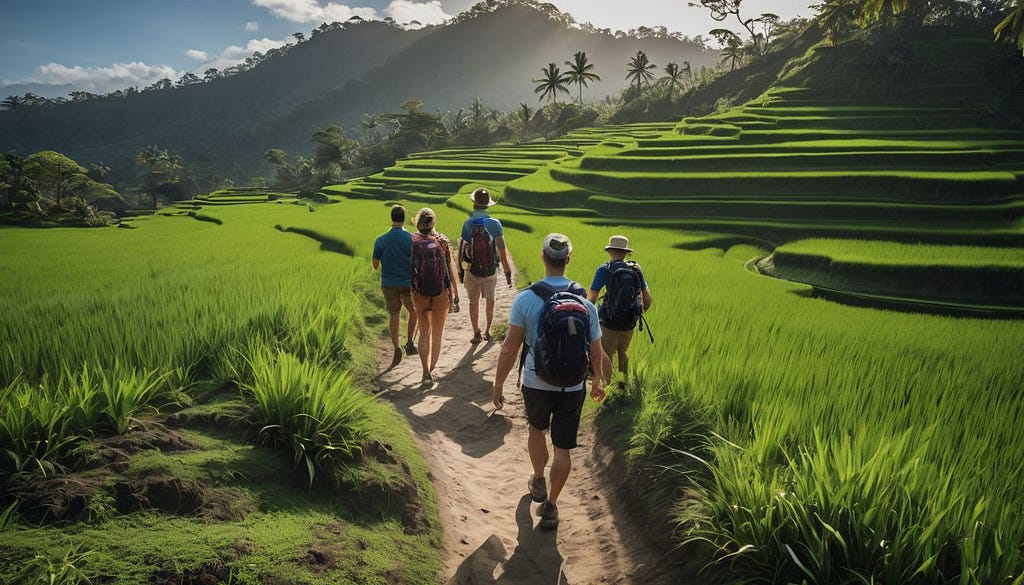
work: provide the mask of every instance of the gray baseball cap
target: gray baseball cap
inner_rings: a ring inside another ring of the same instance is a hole
[[[551,233],[544,238],[543,245],[543,252],[546,257],[553,260],[559,260],[567,258],[572,250],[572,244],[568,237],[563,234],[557,233]]]

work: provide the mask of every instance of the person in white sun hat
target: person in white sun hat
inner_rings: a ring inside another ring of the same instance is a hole
[[[464,284],[469,301],[469,314],[474,333],[470,341],[474,344],[491,340],[490,331],[494,313],[497,276],[497,269],[499,262],[504,273],[507,286],[512,287],[512,275],[501,222],[490,216],[486,210],[496,204],[485,187],[478,187],[470,195],[473,205],[473,211],[463,225],[459,241],[459,271],[460,279]],[[485,326],[482,333],[479,323],[479,301],[482,296],[485,302]]]
[[[612,235],[604,249],[611,259],[597,268],[587,296],[591,302],[597,303],[598,296],[602,288],[606,289],[599,311],[602,333],[601,339],[603,348],[607,355],[613,359],[618,355],[618,370],[624,374],[628,374],[628,359],[627,352],[635,329],[642,316],[651,307],[652,299],[645,277],[638,263],[625,258],[633,252],[625,235]]]

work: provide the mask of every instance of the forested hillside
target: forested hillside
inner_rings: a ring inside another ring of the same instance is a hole
[[[711,64],[716,55],[695,43],[675,38],[634,38],[571,27],[529,5],[512,5],[444,26],[408,31],[381,22],[352,22],[329,28],[237,75],[181,87],[145,91],[122,97],[100,97],[61,105],[26,107],[0,113],[0,150],[34,151],[52,149],[87,162],[102,160],[114,168],[130,168],[137,152],[153,144],[179,153],[186,161],[203,160],[203,174],[242,178],[261,170],[263,152],[274,147],[301,154],[312,150],[309,138],[313,131],[333,122],[349,129],[358,126],[363,114],[397,111],[406,98],[422,99],[425,111],[444,111],[469,105],[477,96],[493,107],[510,109],[522,102],[537,104],[532,81],[548,63],[562,64],[577,51],[585,51],[602,79],[585,90],[588,100],[616,94],[629,82],[624,78],[629,57],[643,49],[654,64],[689,61],[694,69]]]

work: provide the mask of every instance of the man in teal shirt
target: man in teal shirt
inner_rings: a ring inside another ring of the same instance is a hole
[[[408,316],[406,352],[410,355],[415,355],[417,350],[412,341],[417,321],[410,294],[411,290],[412,259],[411,252],[412,234],[404,229],[406,214],[403,205],[394,205],[391,210],[392,227],[389,231],[377,237],[374,244],[372,263],[374,270],[381,269],[381,285],[384,301],[389,314],[389,330],[394,350],[392,368],[402,360],[402,349],[399,344],[400,311],[403,305],[406,309]]]

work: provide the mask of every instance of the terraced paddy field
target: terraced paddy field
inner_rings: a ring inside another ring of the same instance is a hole
[[[602,256],[601,247],[611,233],[628,233],[649,272],[656,301],[651,317],[658,344],[634,341],[635,378],[601,411],[630,431],[636,466],[664,479],[666,468],[679,474],[658,505],[674,502],[683,540],[708,543],[725,556],[724,564],[758,582],[1020,582],[1024,539],[1019,513],[1022,446],[1011,431],[1024,403],[1020,316],[1024,225],[1024,133],[990,128],[968,107],[915,108],[825,100],[814,90],[778,90],[725,114],[686,120],[657,137],[611,136],[552,159],[532,173],[506,182],[484,183],[502,197],[495,214],[522,227],[509,233],[514,252],[526,242],[526,277],[541,274],[529,250],[546,231],[564,231],[578,244],[570,274],[585,283]],[[810,285],[765,279],[743,269],[766,260],[776,274]],[[465,213],[472,179],[454,191],[447,205]],[[846,306],[817,297],[826,288],[843,301],[871,306]],[[701,499],[683,499],[683,487],[696,483]],[[424,169],[433,156],[426,152],[416,163]],[[443,154],[447,171],[459,165]]]
[[[684,230],[629,218],[562,217],[501,204],[491,211],[506,222],[509,245],[524,283],[542,274],[536,252],[543,234],[556,230],[569,234],[576,245],[569,275],[586,283],[605,256],[602,247],[612,233],[627,233],[647,273],[656,303],[648,316],[657,343],[638,335],[633,348],[634,378],[617,382],[596,420],[614,437],[630,446],[632,473],[648,482],[647,501],[666,523],[680,522],[678,537],[710,543],[733,556],[707,573],[708,578],[800,581],[832,582],[849,575],[900,583],[997,583],[1024,572],[1022,441],[1014,422],[1024,415],[1024,330],[1018,321],[945,317],[850,307],[813,298],[807,285],[759,277],[744,266],[771,253],[771,245],[744,236]],[[5,272],[22,276],[4,280],[2,330],[14,349],[2,358],[6,384],[22,373],[31,381],[70,364],[91,363],[102,372],[120,363],[165,372],[190,385],[232,378],[232,352],[207,354],[203,347],[244,347],[243,340],[273,334],[298,353],[301,324],[317,313],[352,315],[337,304],[353,290],[372,290],[376,283],[367,268],[374,236],[387,227],[388,205],[399,200],[414,210],[423,204],[410,199],[333,197],[330,205],[280,200],[221,206],[215,198],[133,222],[135,230],[2,230]],[[15,523],[5,529],[5,551],[63,551],[58,541],[99,547],[90,535],[124,521],[102,515],[50,529]],[[197,571],[221,561],[244,563],[249,549],[238,552],[229,529],[207,549],[177,558]],[[455,234],[466,214],[470,182],[438,209],[440,231]],[[912,264],[937,253],[965,265],[986,265],[989,250],[939,247],[907,253]],[[809,250],[873,253],[871,247],[809,241]],[[305,547],[331,532],[302,533],[302,526],[325,526],[315,518],[295,519]],[[135,351],[146,331],[163,331],[152,351]],[[142,249],[166,249],[123,262],[99,261]],[[98,571],[108,557],[86,557],[78,565]],[[1020,268],[1013,248],[999,254],[1002,264]],[[385,559],[403,556],[386,553],[370,570],[395,570]],[[285,568],[298,553],[289,549],[274,557]],[[350,249],[341,255],[322,245],[328,238]],[[207,445],[222,439],[191,436],[193,443]],[[53,303],[62,303],[61,318],[53,322]],[[250,525],[264,516],[242,510]],[[270,565],[258,565],[252,574],[266,576]],[[219,221],[197,221],[187,210]],[[223,479],[219,489],[241,489]],[[353,355],[350,368],[367,360]]]
[[[1021,583],[1024,578],[1024,443],[1016,424],[1024,414],[1024,330],[1019,319],[979,318],[1020,310],[1024,227],[1024,134],[985,128],[968,108],[925,109],[826,102],[815,91],[780,91],[724,114],[674,123],[578,131],[559,140],[486,148],[457,148],[414,155],[373,176],[325,189],[329,204],[258,193],[215,193],[129,223],[133,230],[0,230],[4,250],[0,329],[12,350],[0,355],[6,400],[87,363],[99,372],[131,367],[166,376],[174,389],[217,386],[237,376],[250,343],[312,356],[338,336],[364,305],[348,305],[352,291],[372,291],[376,283],[367,267],[374,237],[387,227],[387,206],[400,201],[412,210],[427,204],[438,210],[440,231],[454,236],[469,210],[469,190],[485,184],[501,202],[491,212],[503,220],[522,284],[542,275],[536,249],[550,230],[569,234],[575,245],[569,276],[588,284],[610,234],[626,233],[647,273],[655,303],[648,317],[656,344],[637,334],[632,347],[633,377],[618,379],[595,417],[609,441],[627,451],[640,498],[656,513],[650,526],[675,525],[675,538],[714,561],[704,576],[727,582]],[[815,288],[978,308],[959,317],[844,305],[816,297]],[[43,542],[57,550],[58,531],[12,522],[3,542],[23,558]],[[197,571],[218,559],[243,563],[247,553],[225,555],[223,546],[189,558]],[[75,519],[69,542],[79,544],[100,517]],[[385,558],[399,558],[409,543],[384,550],[376,575],[396,570]],[[766,278],[748,270],[756,262],[769,262],[777,275],[800,282]],[[346,369],[364,369],[372,358],[342,352]],[[419,558],[406,575],[422,575],[437,559]]]

